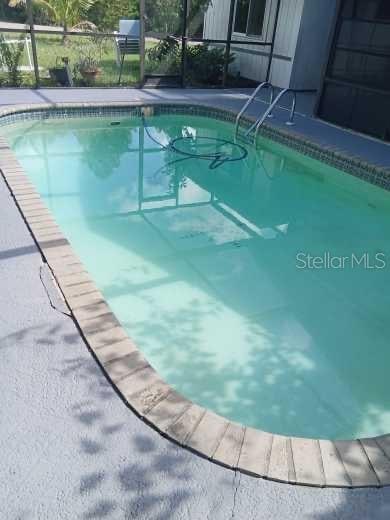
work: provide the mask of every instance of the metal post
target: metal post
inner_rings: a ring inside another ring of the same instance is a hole
[[[31,39],[31,44],[33,59],[35,79],[35,87],[38,88],[40,84],[39,71],[36,44],[34,27],[33,12],[31,0],[26,0],[27,11],[30,37]]]
[[[271,44],[269,56],[269,58],[266,76],[265,82],[269,82],[273,57],[275,42],[277,29],[278,25],[280,9],[281,5],[281,0],[278,0],[278,1],[275,14],[275,19]]]
[[[145,79],[145,0],[140,0],[139,4],[140,14],[139,12],[140,18],[140,70],[139,87],[143,88]]]
[[[227,40],[225,51],[224,67],[223,74],[222,87],[225,87],[227,79],[229,62],[230,53],[231,45],[231,40],[233,29],[233,22],[235,6],[235,0],[230,0],[229,20],[228,21]]]
[[[186,52],[187,30],[188,7],[188,0],[183,0],[183,8],[182,31],[182,36],[181,41],[182,45],[181,62],[181,87],[185,87],[186,62]]]
[[[139,135],[138,170],[138,210],[142,212],[142,206],[144,195],[143,187],[144,181],[144,135],[145,129],[144,124],[138,128]]]
[[[121,58],[120,61],[120,69],[118,81],[118,86],[120,86],[121,82],[122,75],[124,63],[125,54],[122,52]],[[125,49],[127,45],[127,36],[125,39]]]

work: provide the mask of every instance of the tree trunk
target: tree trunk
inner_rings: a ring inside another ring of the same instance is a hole
[[[64,46],[67,46],[69,43],[69,36],[65,34],[63,36],[62,42]],[[65,22],[64,20],[63,25],[64,32],[67,32],[68,30],[68,26],[66,20]]]

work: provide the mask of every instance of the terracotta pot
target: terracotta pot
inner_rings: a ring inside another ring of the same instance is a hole
[[[98,75],[100,75],[101,71],[101,69],[99,68],[96,68],[92,69],[84,69],[80,70],[80,73],[83,78],[87,81],[92,83],[93,82],[95,81]]]

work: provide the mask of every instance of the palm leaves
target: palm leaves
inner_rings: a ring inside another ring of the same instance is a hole
[[[54,23],[63,26],[64,30],[66,31],[73,28],[78,25],[88,23],[85,19],[90,8],[95,4],[96,0],[32,0],[33,3],[40,6],[45,9]],[[25,4],[27,0],[10,0],[8,4],[12,7],[19,5]]]

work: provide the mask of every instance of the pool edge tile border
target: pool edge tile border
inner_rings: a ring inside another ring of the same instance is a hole
[[[198,115],[233,123],[238,112],[231,108],[216,106],[206,101],[201,102],[150,100],[139,100],[131,102],[69,102],[43,103],[12,105],[0,108],[0,127],[18,121],[29,120],[78,117],[82,116],[95,117],[122,115],[135,116],[140,115],[140,108],[145,107],[152,108],[154,113],[161,114],[173,113]],[[296,126],[285,128],[267,121],[260,129],[258,139],[265,138],[288,147],[301,154],[312,158],[381,188],[390,191],[390,168],[367,161],[363,156],[354,155],[344,149],[333,146],[322,144],[296,130]],[[254,122],[254,118],[250,116],[243,116],[241,121],[245,129]]]
[[[390,485],[390,434],[368,439],[334,441],[282,436],[247,427],[233,422],[188,400],[167,384],[151,366],[120,324],[40,197],[9,146],[5,137],[0,137],[0,171],[5,182],[44,259],[49,266],[85,342],[113,386],[123,400],[137,415],[161,434],[176,443],[216,463],[246,474],[280,482],[317,487],[339,487],[344,488],[381,487]],[[16,109],[27,111],[25,106]],[[134,106],[146,106],[143,102]]]

